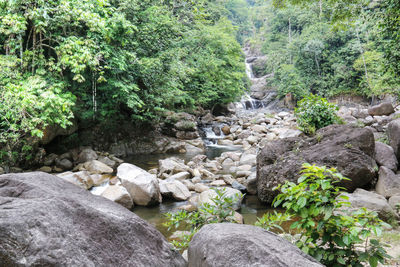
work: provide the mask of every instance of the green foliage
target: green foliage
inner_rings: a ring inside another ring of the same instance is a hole
[[[168,220],[165,224],[169,230],[183,227],[189,231],[189,234],[184,235],[180,241],[174,240],[172,243],[175,248],[179,250],[182,250],[187,248],[192,237],[197,232],[206,224],[229,222],[236,223],[235,214],[233,207],[234,204],[238,199],[243,197],[243,195],[237,195],[233,197],[227,197],[224,189],[215,189],[216,196],[211,199],[211,203],[205,203],[199,207],[197,211],[189,212],[182,210],[175,213],[166,213],[165,215]]]
[[[298,104],[298,106],[295,110],[295,114],[299,128],[303,131],[308,134],[312,134],[319,129],[335,123],[339,123],[340,120],[336,113],[338,111],[338,107],[334,104],[330,103],[325,99],[316,95],[311,95],[301,100]]]
[[[367,262],[372,266],[377,266],[378,262],[383,263],[389,258],[382,243],[372,237],[382,235],[382,228],[388,225],[380,220],[375,212],[369,212],[364,208],[357,211],[348,211],[344,208],[351,206],[346,195],[342,195],[343,189],[337,184],[346,179],[333,168],[320,167],[304,163],[298,183],[288,182],[276,188],[281,192],[274,200],[274,207],[282,206],[289,215],[299,219],[291,225],[291,229],[295,229],[301,235],[296,244],[299,248],[327,266],[363,266],[361,262]]]
[[[269,231],[278,231],[284,232],[284,230],[281,226],[281,224],[287,221],[291,220],[291,216],[287,213],[280,213],[275,211],[272,213],[266,213],[260,218],[258,218],[256,224],[255,222],[255,226],[261,227]]]

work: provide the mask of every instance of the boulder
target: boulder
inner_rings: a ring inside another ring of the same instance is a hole
[[[96,196],[55,176],[39,172],[33,173],[0,175],[0,266],[185,266],[185,261],[178,253],[174,251],[165,238],[151,225],[127,209],[102,197]]]
[[[344,193],[349,199],[343,201],[350,202],[351,206],[343,209],[348,209],[351,211],[356,210],[360,208],[365,208],[369,210],[377,212],[379,216],[383,219],[389,219],[395,217],[397,217],[396,213],[388,203],[386,199],[382,196],[376,193],[364,190],[365,189],[358,188],[352,193]]]
[[[245,153],[241,156],[239,164],[242,165],[254,165],[256,164],[256,160],[257,156],[254,154],[249,154]]]
[[[196,183],[194,186],[194,191],[198,192],[196,193],[201,193],[205,191],[208,191],[209,189],[209,187],[205,185],[200,183]]]
[[[395,112],[395,111],[392,104],[390,103],[381,103],[381,104],[370,107],[368,110],[369,115],[374,116],[390,115],[391,114]]]
[[[85,148],[79,153],[78,158],[78,163],[84,163],[93,160],[97,160],[98,158],[98,156],[96,152],[90,148]]]
[[[94,174],[109,174],[113,173],[113,169],[105,164],[97,160],[94,160],[86,162],[83,165],[84,169],[85,169],[91,173]]]
[[[384,166],[392,170],[393,171],[397,171],[398,161],[392,147],[383,143],[379,142],[375,142],[375,159],[379,166]]]
[[[239,190],[228,187],[224,188],[225,192],[224,197],[234,198],[237,201],[233,202],[233,207],[235,210],[239,210],[241,206],[241,203],[243,199],[243,196]],[[198,202],[198,206],[199,206],[205,203],[209,203],[209,204],[213,205],[213,203],[211,199],[216,197],[217,193],[213,189],[209,189],[209,190],[204,191],[199,195]]]
[[[304,253],[293,244],[281,237],[259,227],[248,225],[228,223],[221,223],[217,224],[211,224],[203,226],[199,232],[195,234],[189,245],[188,252],[188,267],[219,267],[228,266],[232,267],[255,266],[292,267],[305,266],[312,267],[323,266],[314,259]]]
[[[60,178],[82,188],[87,190],[91,188],[94,184],[94,183],[91,176],[90,175],[87,171],[80,171],[78,172],[66,172],[58,174],[56,175]]]
[[[393,171],[386,167],[382,166],[379,171],[379,177],[378,181],[376,185],[376,189],[377,193],[378,193],[386,198],[388,198],[395,195],[400,195],[400,175],[396,175]]]
[[[390,197],[388,202],[389,204],[393,209],[394,210],[398,212],[399,212],[400,206],[400,195],[397,195]]]
[[[93,186],[99,186],[103,184],[104,183],[108,182],[112,177],[112,175],[108,174],[92,174],[90,175],[91,177],[93,182]]]
[[[109,185],[101,194],[101,196],[106,198],[119,204],[127,208],[128,209],[130,209],[134,206],[133,201],[131,196],[127,190],[126,189],[126,188],[120,185]]]
[[[160,181],[160,191],[163,197],[170,198],[172,198],[179,201],[184,201],[191,197],[191,194],[187,187],[184,184],[177,180],[172,180],[170,181]]]
[[[287,181],[296,182],[299,176],[299,172],[303,163],[307,163],[337,168],[342,175],[349,178],[351,181],[344,181],[341,185],[351,191],[375,181],[377,168],[375,160],[373,159],[375,151],[375,142],[373,134],[370,130],[366,129],[354,128],[347,125],[332,125],[318,130],[315,136],[310,138],[290,138],[268,142],[261,150],[257,158],[257,190],[259,199],[264,202],[271,203],[278,192],[273,190],[274,187]]]
[[[159,160],[159,175],[157,176],[161,176],[163,174],[171,175],[176,174],[182,172],[188,171],[189,169],[184,163],[184,161],[177,158],[167,158],[169,159]]]
[[[191,178],[191,174],[188,172],[182,172],[175,174],[169,177],[168,176],[168,180],[179,180],[179,181]]]
[[[387,130],[387,135],[389,140],[389,144],[393,149],[398,160],[400,159],[400,119],[397,119],[389,123]]]
[[[127,189],[136,205],[145,206],[161,203],[162,199],[159,186],[158,181],[155,175],[152,175],[146,171],[134,165],[127,163],[122,163],[117,169],[117,175],[121,182],[123,186]]]
[[[65,171],[66,170],[71,170],[73,167],[73,163],[68,159],[65,158],[60,160],[57,159],[55,160],[56,164],[57,167]]]
[[[230,127],[228,125],[224,125],[221,129],[221,130],[224,134],[225,135],[229,135],[230,133]]]

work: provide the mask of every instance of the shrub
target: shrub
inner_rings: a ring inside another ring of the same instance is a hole
[[[340,118],[335,114],[338,110],[337,106],[333,104],[328,102],[326,99],[316,95],[312,94],[298,102],[298,106],[295,110],[295,114],[299,128],[304,132],[308,134],[312,134],[319,129],[335,123],[340,123]]]
[[[343,209],[351,204],[344,201],[349,197],[342,195],[344,189],[336,185],[343,180],[348,180],[333,168],[319,167],[314,165],[304,164],[298,183],[288,182],[277,187],[282,192],[275,199],[273,204],[276,208],[281,205],[286,209],[286,214],[298,219],[291,225],[291,229],[295,229],[300,235],[295,244],[306,253],[312,256],[326,266],[363,266],[360,262],[368,262],[372,266],[377,266],[378,262],[384,263],[386,258],[389,258],[382,244],[377,239],[371,239],[372,235],[380,236],[383,228],[386,224],[380,220],[375,212],[370,212],[363,208],[355,212],[349,212]],[[282,216],[276,216],[276,218],[282,218]]]
[[[238,199],[243,197],[243,195],[237,195],[234,197],[226,197],[225,189],[214,189],[216,193],[215,197],[211,199],[212,203],[205,203],[199,207],[197,211],[189,212],[182,210],[175,213],[166,213],[165,216],[169,219],[164,225],[168,227],[168,230],[182,228],[183,228],[190,233],[182,235],[182,239],[179,241],[175,240],[171,242],[175,249],[182,250],[187,248],[194,234],[200,230],[206,224],[229,222],[236,223],[235,214],[235,210],[233,209],[233,205]]]

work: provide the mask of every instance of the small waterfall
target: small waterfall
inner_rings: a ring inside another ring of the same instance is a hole
[[[218,125],[207,125],[200,128],[200,132],[202,133],[203,139],[206,146],[218,146],[218,140],[226,138],[222,130],[223,125],[218,124],[220,125]]]

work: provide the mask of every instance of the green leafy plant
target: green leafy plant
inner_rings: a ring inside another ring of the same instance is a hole
[[[298,106],[295,110],[295,114],[299,128],[303,131],[308,134],[314,134],[316,130],[327,126],[331,124],[338,123],[340,122],[340,120],[336,113],[338,111],[338,107],[333,104],[328,102],[326,99],[316,95],[312,94],[298,102]]]
[[[226,197],[226,189],[220,189],[214,188],[216,195],[211,199],[211,203],[207,202],[200,206],[197,211],[189,212],[183,210],[173,213],[166,213],[165,215],[168,220],[164,225],[168,227],[168,230],[182,228],[188,231],[188,234],[183,234],[181,240],[173,240],[172,244],[176,250],[182,250],[187,248],[194,234],[207,224],[227,222],[236,223],[234,204],[239,198],[243,198],[242,194],[238,194],[233,197]]]
[[[290,220],[292,218],[290,214],[286,213],[280,213],[275,211],[272,213],[265,213],[262,217],[257,219],[257,221],[255,225],[263,228],[270,231],[279,231],[284,232],[284,230],[281,226],[281,224],[285,222]]]
[[[363,266],[361,262],[368,262],[373,267],[377,266],[378,262],[384,263],[390,256],[385,252],[384,245],[372,236],[381,236],[383,227],[389,226],[377,217],[377,213],[368,211],[364,208],[352,212],[345,210],[349,205],[347,196],[343,195],[343,188],[337,185],[342,181],[348,179],[339,174],[335,168],[320,167],[304,163],[298,183],[288,182],[276,188],[282,192],[274,199],[274,207],[281,206],[286,209],[286,214],[297,219],[290,228],[301,234],[296,243],[299,248],[327,266]]]

